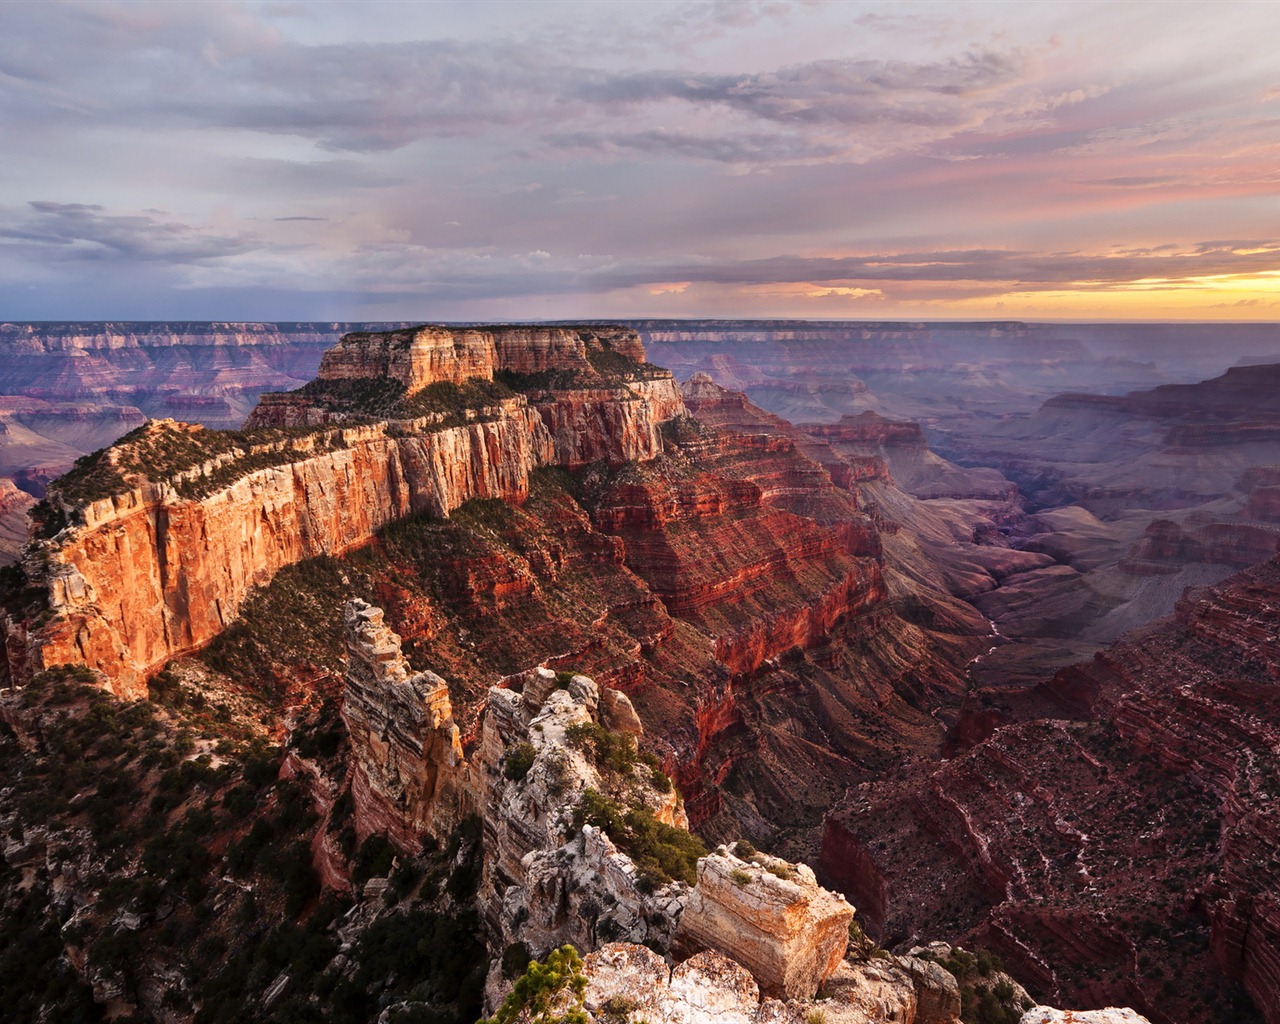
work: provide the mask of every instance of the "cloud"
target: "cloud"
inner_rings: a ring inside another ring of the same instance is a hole
[[[0,255],[9,282],[61,282],[65,295],[151,299],[158,286],[249,305],[289,296],[326,316],[336,301],[442,302],[465,317],[576,300],[699,312],[710,294],[724,300],[843,302],[949,301],[953,295],[1193,288],[1197,278],[1268,273],[1280,260],[1272,240],[1250,238],[1271,212],[1280,162],[1280,125],[1257,100],[1277,86],[1260,5],[1226,18],[1194,5],[1165,9],[1041,4],[998,19],[984,3],[879,10],[822,3],[523,4],[437,5],[90,2],[8,5],[0,38]]]
[[[30,201],[27,211],[0,212],[0,246],[19,245],[41,258],[56,260],[118,260],[132,262],[162,262],[168,264],[189,264],[247,254],[263,248],[263,243],[244,235],[229,236],[202,230],[166,217],[158,212],[107,213],[101,205],[44,201]]]
[[[714,161],[753,162],[846,158],[859,160],[1047,107],[1032,85],[1036,63],[1023,49],[976,49],[943,60],[817,59],[764,71],[715,72],[675,69],[612,70],[522,42],[436,39],[315,45],[290,40],[237,6],[221,17],[212,5],[189,5],[194,11],[138,4],[55,8],[53,17],[35,21],[39,43],[16,34],[0,42],[0,70],[21,81],[41,83],[10,110],[15,122],[38,116],[83,126],[105,119],[136,126],[233,129],[306,138],[325,150],[369,154],[393,151],[423,140],[475,136],[515,129],[536,132],[549,144],[605,151],[606,145],[583,146],[583,139],[607,140],[611,147]],[[699,17],[739,30],[788,13],[787,4],[710,6]],[[58,62],[36,59],[55,24],[65,30],[57,41]],[[610,128],[624,109],[632,128],[622,133]],[[716,130],[717,116],[726,112],[733,121]],[[857,140],[844,137],[851,128],[863,133]]]

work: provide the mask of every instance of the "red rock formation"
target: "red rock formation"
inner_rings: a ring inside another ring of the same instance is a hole
[[[966,932],[996,947],[1042,995],[1078,1003],[1130,1003],[1155,1021],[1190,1022],[1210,1019],[1204,993],[1228,978],[1241,982],[1266,1022],[1280,1021],[1280,919],[1274,894],[1280,890],[1280,820],[1272,809],[1280,790],[1280,704],[1275,685],[1280,653],[1280,560],[1274,560],[1185,597],[1173,622],[1112,648],[1105,656],[1060,674],[1055,683],[1076,713],[1091,714],[1097,722],[1029,722],[1005,726],[965,754],[939,767],[922,767],[902,779],[864,788],[828,820],[821,864],[828,878],[878,913],[874,924],[892,936],[924,925]],[[1154,970],[1168,979],[1157,1000],[1148,982]]]
[[[800,424],[800,429],[815,436],[855,444],[888,447],[902,447],[922,450],[927,448],[927,442],[919,424],[911,421],[895,421],[887,419],[872,411],[866,411],[857,415],[844,415],[836,424]]]
[[[341,713],[352,744],[352,791],[357,836],[362,839],[373,833],[384,834],[402,850],[412,854],[420,849],[423,834],[443,838],[473,809],[458,726],[454,723],[447,683],[431,671],[412,674],[400,648],[400,637],[384,625],[382,610],[357,599],[348,603],[345,614],[347,661]]]
[[[823,466],[801,455],[788,425],[749,406],[742,396],[726,393],[701,375],[684,386],[686,406],[717,432],[689,439],[701,472],[664,462],[622,477],[603,494],[592,513],[596,525],[623,538],[628,565],[649,584],[670,612],[714,636],[716,658],[736,674],[745,674],[787,649],[812,647],[841,619],[873,605],[884,597],[874,529],[858,511],[855,497],[837,488]]]
[[[304,436],[245,445],[169,478],[135,473],[136,451],[165,450],[197,436],[176,426],[160,425],[104,457],[135,479],[131,489],[64,511],[76,524],[47,545],[32,578],[49,589],[53,620],[30,638],[28,651],[8,666],[12,677],[53,664],[82,661],[106,673],[120,693],[140,694],[143,678],[172,657],[202,647],[233,620],[250,591],[283,567],[319,554],[338,554],[369,541],[378,528],[417,511],[445,515],[472,498],[524,499],[530,471],[542,466],[653,459],[661,450],[657,415],[682,408],[669,377],[650,374],[639,395],[622,386],[557,393],[536,411],[519,395],[483,409],[311,432]],[[610,352],[644,355],[633,335],[620,329],[501,329],[475,333],[426,328],[419,331],[350,336],[326,358],[327,381],[382,373],[413,387],[513,365],[526,369],[576,360],[590,371],[589,353],[604,351],[601,340],[618,346]],[[288,401],[267,406],[262,420],[295,415]],[[203,497],[183,497],[193,488],[210,491]],[[535,349],[525,358],[518,353],[525,343]]]

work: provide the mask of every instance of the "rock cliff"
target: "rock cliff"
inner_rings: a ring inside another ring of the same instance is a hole
[[[352,789],[357,837],[363,839],[374,833],[386,834],[402,850],[417,851],[423,835],[445,836],[475,809],[466,786],[463,750],[445,681],[430,671],[411,673],[400,648],[400,638],[384,624],[382,610],[357,599],[347,604],[345,618],[348,659],[341,713],[352,745]]]
[[[338,554],[368,542],[380,527],[418,512],[444,516],[471,499],[523,500],[531,472],[543,466],[653,459],[660,452],[659,417],[681,409],[668,375],[649,373],[639,394],[622,384],[558,392],[539,409],[509,390],[480,406],[466,405],[467,394],[447,394],[445,408],[416,408],[417,416],[381,420],[342,413],[328,426],[273,428],[260,421],[252,434],[223,434],[162,420],[148,424],[62,479],[46,498],[42,521],[45,536],[26,563],[30,586],[47,591],[45,619],[36,627],[29,617],[9,617],[8,677],[25,678],[51,664],[83,662],[106,673],[120,693],[139,694],[144,678],[171,658],[204,646],[235,618],[248,594],[284,567],[320,554]],[[394,349],[398,335],[359,335],[343,344],[329,372],[355,374],[389,368],[380,353]],[[520,345],[553,336],[569,354],[590,352],[579,331],[511,332],[491,348],[517,364]],[[391,367],[418,385],[433,373],[442,373],[430,342],[426,358]],[[633,367],[634,336],[617,330],[609,355]],[[526,363],[531,366],[553,358],[540,348]]]

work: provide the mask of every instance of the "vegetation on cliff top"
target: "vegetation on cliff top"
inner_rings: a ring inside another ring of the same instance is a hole
[[[131,477],[163,482],[222,457],[227,461],[207,472],[175,483],[175,488],[182,497],[203,497],[253,471],[298,460],[300,454],[291,442],[314,434],[307,451],[331,450],[343,446],[338,432],[304,428],[269,428],[247,432],[214,430],[196,425],[163,420],[150,421],[122,436],[112,445],[79,458],[68,472],[53,482],[45,499],[31,511],[41,537],[50,537],[69,524],[64,508],[75,509],[129,490]]]
[[[527,372],[519,372],[506,369],[495,370],[494,381],[520,394],[535,395],[558,391],[616,387],[643,380],[660,379],[670,375],[668,370],[650,363],[638,363],[624,354],[605,349],[588,351],[587,358],[591,370],[566,368]]]
[[[638,805],[625,808],[607,796],[592,788],[587,788],[573,816],[577,827],[587,824],[602,829],[618,847],[630,857],[638,869],[641,887],[654,888],[675,879],[691,885],[696,884],[697,862],[709,852],[704,842],[691,832],[658,821],[649,809]]]
[[[438,381],[408,395],[405,385],[397,379],[381,378],[316,379],[276,401],[292,401],[299,398],[308,404],[344,415],[347,422],[369,422],[381,419],[405,419],[441,415],[446,417],[443,426],[458,425],[466,421],[465,413],[469,410],[482,410],[516,396],[516,392],[502,382],[473,377],[460,384],[448,381]]]
[[[174,421],[152,420],[126,434],[110,446],[80,457],[69,471],[50,485],[50,494],[31,510],[40,537],[50,537],[69,524],[65,509],[75,509],[129,490],[131,477],[157,481],[171,480],[210,461],[226,458],[225,462],[205,473],[173,484],[183,498],[201,498],[254,471],[296,461],[301,454],[292,442],[309,437],[306,454],[344,447],[341,432],[333,427],[266,427],[248,431],[219,430]],[[406,397],[403,383],[386,379],[315,380],[290,395],[303,395],[317,406],[348,414],[345,421],[353,424],[388,419],[442,417],[435,430],[468,423],[467,411],[482,410],[517,396],[513,390],[499,382],[476,379],[460,384],[440,381]]]

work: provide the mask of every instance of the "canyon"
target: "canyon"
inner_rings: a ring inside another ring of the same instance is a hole
[[[851,894],[878,935],[899,934],[945,921],[948,933],[977,937],[1016,963],[1019,974],[1051,997],[1065,989],[1132,1005],[1155,1021],[1209,1019],[1224,996],[1212,980],[1217,968],[1244,984],[1266,1021],[1276,1019],[1279,997],[1273,898],[1277,845],[1274,815],[1277,637],[1280,560],[1272,559],[1216,585],[1188,592],[1172,621],[1148,629],[1035,687],[1017,710],[973,704],[972,715],[997,712],[968,750],[939,766],[919,766],[899,779],[862,786],[828,820],[821,863],[827,879]],[[1158,994],[1151,979],[1166,978]],[[1185,987],[1176,980],[1203,979]]]
[[[731,978],[741,1020],[805,1019],[824,980],[834,1020],[968,1021],[1005,976],[924,944],[939,937],[998,953],[1038,999],[1078,1005],[1130,1005],[1156,1023],[1276,1019],[1275,909],[1270,906],[1272,707],[1277,472],[1270,365],[1241,366],[1216,379],[1091,398],[1038,396],[1073,365],[1119,386],[1147,372],[1135,361],[1100,366],[1085,343],[1026,326],[646,324],[446,325],[349,332],[316,358],[316,378],[293,391],[263,394],[240,432],[151,419],[57,480],[0,491],[14,518],[31,512],[36,537],[4,575],[6,761],[22,794],[80,716],[148,706],[158,731],[176,730],[167,767],[234,805],[263,743],[279,743],[278,772],[246,819],[214,817],[213,857],[238,865],[269,831],[320,881],[310,897],[263,880],[264,900],[340,898],[347,909],[322,927],[357,944],[408,914],[479,915],[487,971],[464,990],[494,1009],[527,955],[544,956],[564,941],[688,991],[634,943],[674,950],[697,978]],[[118,999],[161,1020],[160,1000],[225,1005],[198,985],[190,952],[180,968],[144,944],[157,981],[144,985],[95,944],[130,931],[130,902],[111,907],[99,874],[67,873],[65,854],[12,795],[1,800],[17,871],[50,848],[77,924],[64,948],[99,1002]],[[980,406],[978,384],[917,417],[956,350],[982,351],[1008,380]],[[105,744],[97,768],[158,794],[161,768]],[[252,990],[272,1014],[304,997],[300,968],[258,977]],[[86,817],[102,792],[57,811],[95,850],[133,841]],[[178,836],[202,821],[197,804],[156,799]],[[1101,477],[1150,463],[1167,476],[1120,491]],[[1174,623],[1131,635],[1088,664],[1073,661],[1175,607]],[[845,950],[851,918],[894,952]],[[1004,1013],[1053,1015],[1009,981]],[[243,949],[231,935],[201,972],[232,970]],[[327,959],[315,970],[341,986],[354,968]],[[665,995],[659,1012],[685,1021],[702,1014]],[[210,883],[220,907],[242,899],[227,880]],[[1149,882],[1130,867],[1144,856],[1162,859]],[[1042,480],[1025,471],[1052,444]],[[714,848],[693,858],[689,828]],[[991,415],[1015,391],[1017,413]],[[650,361],[680,364],[684,383]]]

